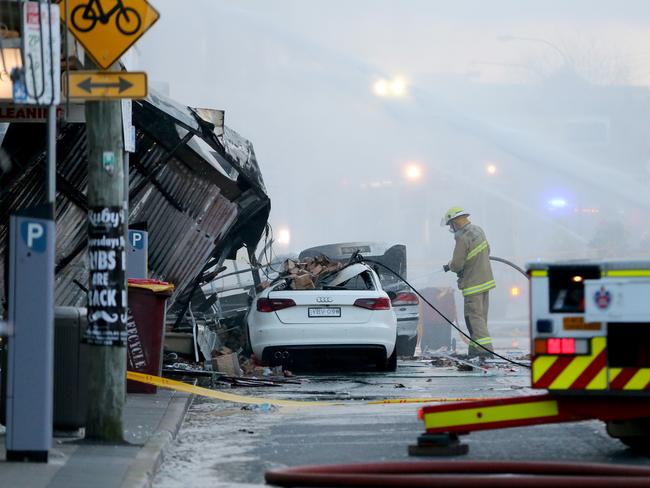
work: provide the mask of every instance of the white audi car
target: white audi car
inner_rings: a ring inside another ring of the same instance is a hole
[[[247,317],[249,342],[254,353],[265,365],[290,365],[298,362],[307,364],[328,363],[343,357],[353,357],[374,365],[381,370],[394,371],[396,367],[396,339],[397,333],[396,318],[389,295],[383,290],[377,274],[367,264],[358,263],[347,266],[317,286],[317,289],[293,290],[286,279],[279,280],[256,296]]]

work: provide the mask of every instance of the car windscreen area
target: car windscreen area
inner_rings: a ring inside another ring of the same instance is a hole
[[[406,279],[407,277],[407,263],[406,246],[402,244],[395,244],[379,254],[376,249],[373,253],[373,245],[361,243],[348,243],[346,244],[334,244],[319,246],[301,251],[299,256],[299,260],[306,260],[324,257],[343,264],[348,263],[352,255],[357,252],[361,254],[364,258],[380,263],[382,266],[375,264],[369,263],[377,274],[381,283],[381,287],[385,290],[397,291],[408,288],[408,287],[395,273]],[[384,266],[389,268],[392,271],[388,271]]]
[[[367,271],[353,277],[348,280],[336,285],[332,285],[328,283],[330,280],[325,280],[322,284],[321,288],[324,290],[330,290],[334,289],[339,290],[375,290],[376,288],[368,271]]]
[[[315,266],[313,262],[303,263],[292,263],[286,274],[279,278],[272,286],[275,291],[288,290],[312,290],[316,289],[325,290],[376,290],[380,288],[369,267],[361,262],[342,267],[339,263],[333,268],[319,264]]]

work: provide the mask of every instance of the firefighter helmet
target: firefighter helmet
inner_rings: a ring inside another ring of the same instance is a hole
[[[447,210],[443,217],[441,221],[441,226],[443,227],[450,224],[452,220],[458,217],[463,216],[469,216],[470,214],[461,207],[455,206]]]

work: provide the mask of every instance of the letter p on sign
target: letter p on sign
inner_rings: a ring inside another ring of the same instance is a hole
[[[132,247],[135,249],[143,249],[144,245],[144,233],[130,230],[129,233],[130,238]]]
[[[21,236],[27,247],[32,251],[41,253],[45,251],[46,247],[46,229],[42,223],[26,221],[21,223]]]

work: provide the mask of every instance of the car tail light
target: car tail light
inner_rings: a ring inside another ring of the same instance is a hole
[[[292,307],[297,304],[291,299],[279,299],[260,298],[257,302],[257,311],[262,312],[271,312]]]
[[[380,297],[378,298],[366,298],[358,299],[354,302],[354,306],[371,310],[390,310],[391,306],[390,300],[387,298]]]
[[[546,339],[536,339],[534,345],[535,354],[562,355],[584,355],[589,354],[589,339],[559,338],[548,338]]]
[[[411,292],[402,292],[397,294],[397,295],[392,301],[393,306],[400,306],[417,305],[419,304],[419,300],[416,294]]]

